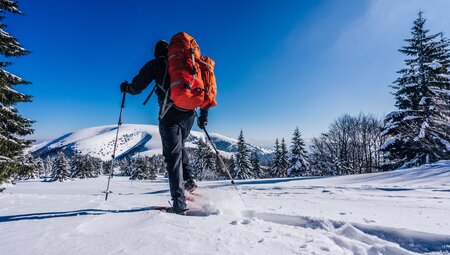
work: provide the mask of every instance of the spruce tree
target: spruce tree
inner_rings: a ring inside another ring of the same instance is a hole
[[[426,21],[422,16],[422,12],[419,12],[419,16],[414,22],[411,33],[413,38],[404,40],[408,43],[399,51],[409,57],[405,61],[406,67],[397,72],[401,75],[391,87],[395,89],[396,106],[398,110],[387,115],[385,119],[385,127],[383,133],[388,139],[381,147],[388,162],[384,168],[409,167],[433,162],[450,157],[450,148],[449,81],[449,58],[448,41],[439,34],[431,34],[423,27]]]
[[[120,159],[119,163],[118,163],[121,174],[121,175],[126,176],[131,176],[132,170],[132,162],[130,157],[128,155],[121,160]]]
[[[133,162],[132,164],[133,168],[130,178],[132,180],[151,180],[156,178],[156,168],[154,164],[152,164],[153,161],[148,157],[137,157]]]
[[[286,143],[284,138],[282,138],[281,146],[281,150],[280,167],[280,172],[279,177],[287,177],[287,173],[289,166],[289,157]]]
[[[200,180],[212,180],[217,179],[216,164],[216,159],[214,154],[211,149],[208,145],[203,139],[199,139],[197,143],[197,147],[194,152],[194,159],[193,163],[194,173],[194,178]]]
[[[96,165],[95,159],[88,155],[84,155],[78,154],[73,157],[72,156],[71,165],[71,170],[72,178],[78,178],[82,179],[87,178],[93,178],[98,176],[98,171]]]
[[[282,140],[281,145],[278,140],[279,139],[276,139],[275,146],[275,154],[274,158],[272,162],[271,171],[271,176],[274,178],[282,178],[287,176],[287,172],[289,165],[289,161],[287,147],[284,138],[282,138]]]
[[[52,165],[52,173],[50,177],[50,181],[58,181],[62,182],[70,179],[70,168],[69,161],[65,154],[64,154],[61,150],[55,158]]]
[[[38,178],[40,175],[39,176],[40,169],[38,163],[38,161],[30,154],[25,154],[27,155],[17,156],[18,162],[21,162],[19,166],[18,167],[17,172],[13,175],[14,179],[25,180]]]
[[[264,173],[261,167],[260,160],[260,159],[256,150],[253,150],[250,157],[251,165],[253,170],[253,174],[255,178],[265,178]]]
[[[53,161],[51,157],[49,156],[47,156],[44,161],[44,177],[49,177],[53,171],[52,168],[53,170]]]
[[[308,156],[307,158],[307,153],[305,149],[305,143],[301,136],[298,126],[293,133],[293,137],[291,142],[290,151],[289,161],[288,176],[293,177],[298,176],[302,176],[307,175],[310,166]]]
[[[281,149],[278,138],[277,138],[275,142],[275,150],[273,159],[272,159],[270,176],[273,178],[279,177],[279,173],[281,172],[281,168],[280,164],[282,155]]]
[[[250,159],[249,158],[249,150],[244,138],[242,129],[238,138],[237,149],[237,151],[234,157],[235,157],[234,168],[234,172],[237,179],[248,179],[253,177]]]
[[[13,175],[19,172],[23,164],[20,157],[23,153],[23,150],[31,144],[31,140],[24,139],[20,138],[29,135],[33,133],[32,125],[33,121],[21,116],[18,111],[14,106],[22,102],[31,102],[31,96],[25,95],[12,88],[18,85],[25,85],[30,83],[21,78],[3,69],[11,64],[12,62],[0,61],[0,183],[8,180]],[[31,53],[23,48],[15,38],[5,30],[7,26],[3,21],[7,12],[14,14],[23,15],[18,8],[18,3],[10,0],[0,0],[0,54],[7,58],[12,57],[20,57]]]
[[[45,166],[43,158],[37,157],[32,159],[34,159],[35,172],[35,176],[37,177],[41,177],[45,176]]]
[[[158,170],[159,164],[157,156],[152,156],[150,159],[147,155],[146,157],[148,166],[149,175],[149,179],[152,180],[156,179],[157,178],[157,174],[159,170],[159,168]]]
[[[164,158],[163,155],[158,155],[154,156],[156,170],[155,168],[155,174],[158,175],[158,174],[166,172],[166,170],[167,166]]]

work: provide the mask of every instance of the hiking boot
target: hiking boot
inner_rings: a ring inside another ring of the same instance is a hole
[[[195,191],[198,186],[197,185],[194,179],[190,179],[186,181],[184,185],[185,185],[185,189],[186,191],[191,193],[191,192]]]
[[[168,207],[166,210],[167,213],[171,213],[181,215],[186,215],[188,210],[187,208],[181,209],[182,208],[172,207]]]

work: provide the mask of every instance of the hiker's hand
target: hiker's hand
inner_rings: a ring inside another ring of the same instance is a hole
[[[199,127],[199,128],[203,129],[207,126],[208,120],[207,121],[208,115],[208,110],[202,109],[201,108],[200,115],[198,118],[197,123]]]
[[[121,93],[129,93],[129,88],[130,84],[127,82],[129,81],[125,81],[120,84],[120,89]]]

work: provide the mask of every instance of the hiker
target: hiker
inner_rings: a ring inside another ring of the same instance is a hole
[[[197,187],[193,175],[193,169],[190,163],[186,149],[184,145],[193,125],[195,118],[194,110],[186,110],[176,106],[171,101],[169,94],[170,80],[168,69],[168,44],[164,39],[156,43],[154,51],[154,58],[145,64],[134,78],[131,83],[125,81],[120,86],[120,92],[135,95],[140,93],[154,80],[156,84],[155,94],[157,94],[159,107],[159,130],[161,137],[163,148],[163,154],[167,166],[167,170],[169,178],[170,190],[173,202],[172,207],[168,209],[169,212],[181,214],[187,210],[184,191],[193,192]],[[197,121],[198,126],[203,129],[207,124],[208,112],[208,108],[200,109],[200,114]]]

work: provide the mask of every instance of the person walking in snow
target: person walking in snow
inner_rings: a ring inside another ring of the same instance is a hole
[[[170,212],[180,214],[187,211],[184,191],[193,192],[197,186],[193,177],[193,169],[190,163],[187,152],[185,148],[185,143],[193,125],[195,118],[195,114],[193,110],[186,110],[176,107],[174,104],[167,104],[171,99],[166,96],[166,92],[170,87],[170,78],[167,70],[168,61],[167,57],[168,51],[168,44],[164,39],[156,43],[154,50],[154,58],[145,64],[131,82],[125,81],[120,86],[120,92],[135,95],[141,93],[154,80],[156,84],[156,88],[155,92],[158,98],[158,103],[160,107],[159,130],[163,146],[163,154],[167,166],[167,170],[169,178],[170,190],[173,202],[173,206],[167,210]],[[199,127],[203,129],[207,125],[208,109],[202,109],[197,122]],[[169,109],[165,107],[169,105]]]

